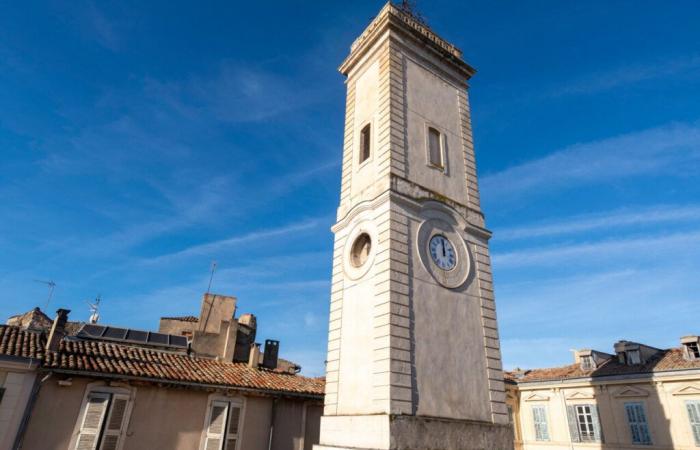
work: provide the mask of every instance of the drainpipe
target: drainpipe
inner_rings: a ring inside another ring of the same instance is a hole
[[[30,417],[41,387],[53,374],[50,372],[40,380],[39,380],[38,376],[35,380],[30,397],[25,408],[20,424],[12,449],[17,450],[21,449],[22,444],[28,425]]]
[[[271,412],[270,428],[269,435],[268,450],[272,450],[272,446],[274,430],[274,426],[276,415],[276,405],[279,399],[279,397],[275,397],[273,400]]]

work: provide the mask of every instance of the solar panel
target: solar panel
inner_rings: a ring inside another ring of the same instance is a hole
[[[150,333],[148,340],[149,343],[164,345],[168,345],[169,343],[168,335],[167,334],[155,333]]]
[[[100,340],[162,347],[182,349],[187,349],[187,338],[184,336],[178,336],[140,330],[107,326],[96,324],[84,324],[77,334],[77,337],[88,339]]]

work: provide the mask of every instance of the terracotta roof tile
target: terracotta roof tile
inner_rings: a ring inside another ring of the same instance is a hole
[[[106,342],[65,339],[60,344],[59,351],[49,353],[44,362],[44,367],[50,369],[155,379],[163,381],[197,383],[227,387],[256,389],[316,396],[321,396],[324,392],[324,382],[318,379],[248,367],[246,363],[225,362],[201,358],[190,357],[185,354]]]
[[[621,375],[648,374],[666,371],[694,369],[700,369],[700,360],[688,361],[683,356],[683,350],[679,348],[662,350],[644,364],[632,365],[620,364],[617,359],[613,358],[605,362],[598,368],[591,370],[582,370],[579,364],[575,364],[559,367],[535,369],[526,371],[514,372],[506,372],[504,377],[508,381],[521,382],[544,381],[552,381],[564,379]]]
[[[30,358],[42,358],[45,342],[44,335],[38,331],[25,330],[17,326],[0,325],[0,355]]]

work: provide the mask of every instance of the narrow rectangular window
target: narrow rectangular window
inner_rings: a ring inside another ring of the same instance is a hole
[[[700,401],[694,400],[686,401],[686,406],[692,431],[694,437],[695,445],[700,447]]]
[[[2,403],[2,399],[4,395],[5,391],[5,388],[0,388],[0,404]]]
[[[581,366],[583,370],[590,370],[594,369],[594,365],[593,358],[590,356],[583,356],[581,359]]]
[[[239,433],[241,414],[241,407],[239,403],[227,401],[214,401],[211,406],[209,420],[207,426],[206,435],[205,450],[236,450],[239,439]]]
[[[628,363],[631,365],[641,364],[641,360],[640,351],[638,350],[632,350],[628,352]]]
[[[367,123],[362,129],[360,133],[360,156],[359,163],[362,163],[368,159],[369,159],[371,152],[371,125]]]
[[[550,439],[548,429],[548,424],[547,420],[546,407],[543,405],[537,405],[532,407],[533,420],[535,428],[535,439],[538,441],[549,441]]]
[[[127,395],[98,392],[90,392],[81,421],[80,430],[75,449],[80,450],[117,450],[127,416],[127,410],[129,398]]]
[[[629,425],[633,444],[651,445],[651,437],[643,403],[639,402],[630,402],[624,404],[628,423]]]
[[[442,147],[442,137],[439,131],[432,127],[428,127],[428,131],[429,161],[430,165],[440,168],[444,167]]]

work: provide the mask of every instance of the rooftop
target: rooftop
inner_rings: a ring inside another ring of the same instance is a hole
[[[43,333],[31,330],[26,330],[16,326],[12,326],[0,325],[0,355],[13,357],[32,358],[38,359],[42,357],[45,345],[45,339]]]
[[[599,367],[589,370],[583,370],[580,363],[557,367],[505,372],[505,380],[516,383],[555,381],[580,378],[591,378],[626,375],[644,375],[662,372],[696,369],[700,369],[700,360],[685,360],[682,348],[673,348],[671,349],[661,350],[649,359],[646,363],[630,365],[620,363],[616,358],[612,358],[602,363]]]

